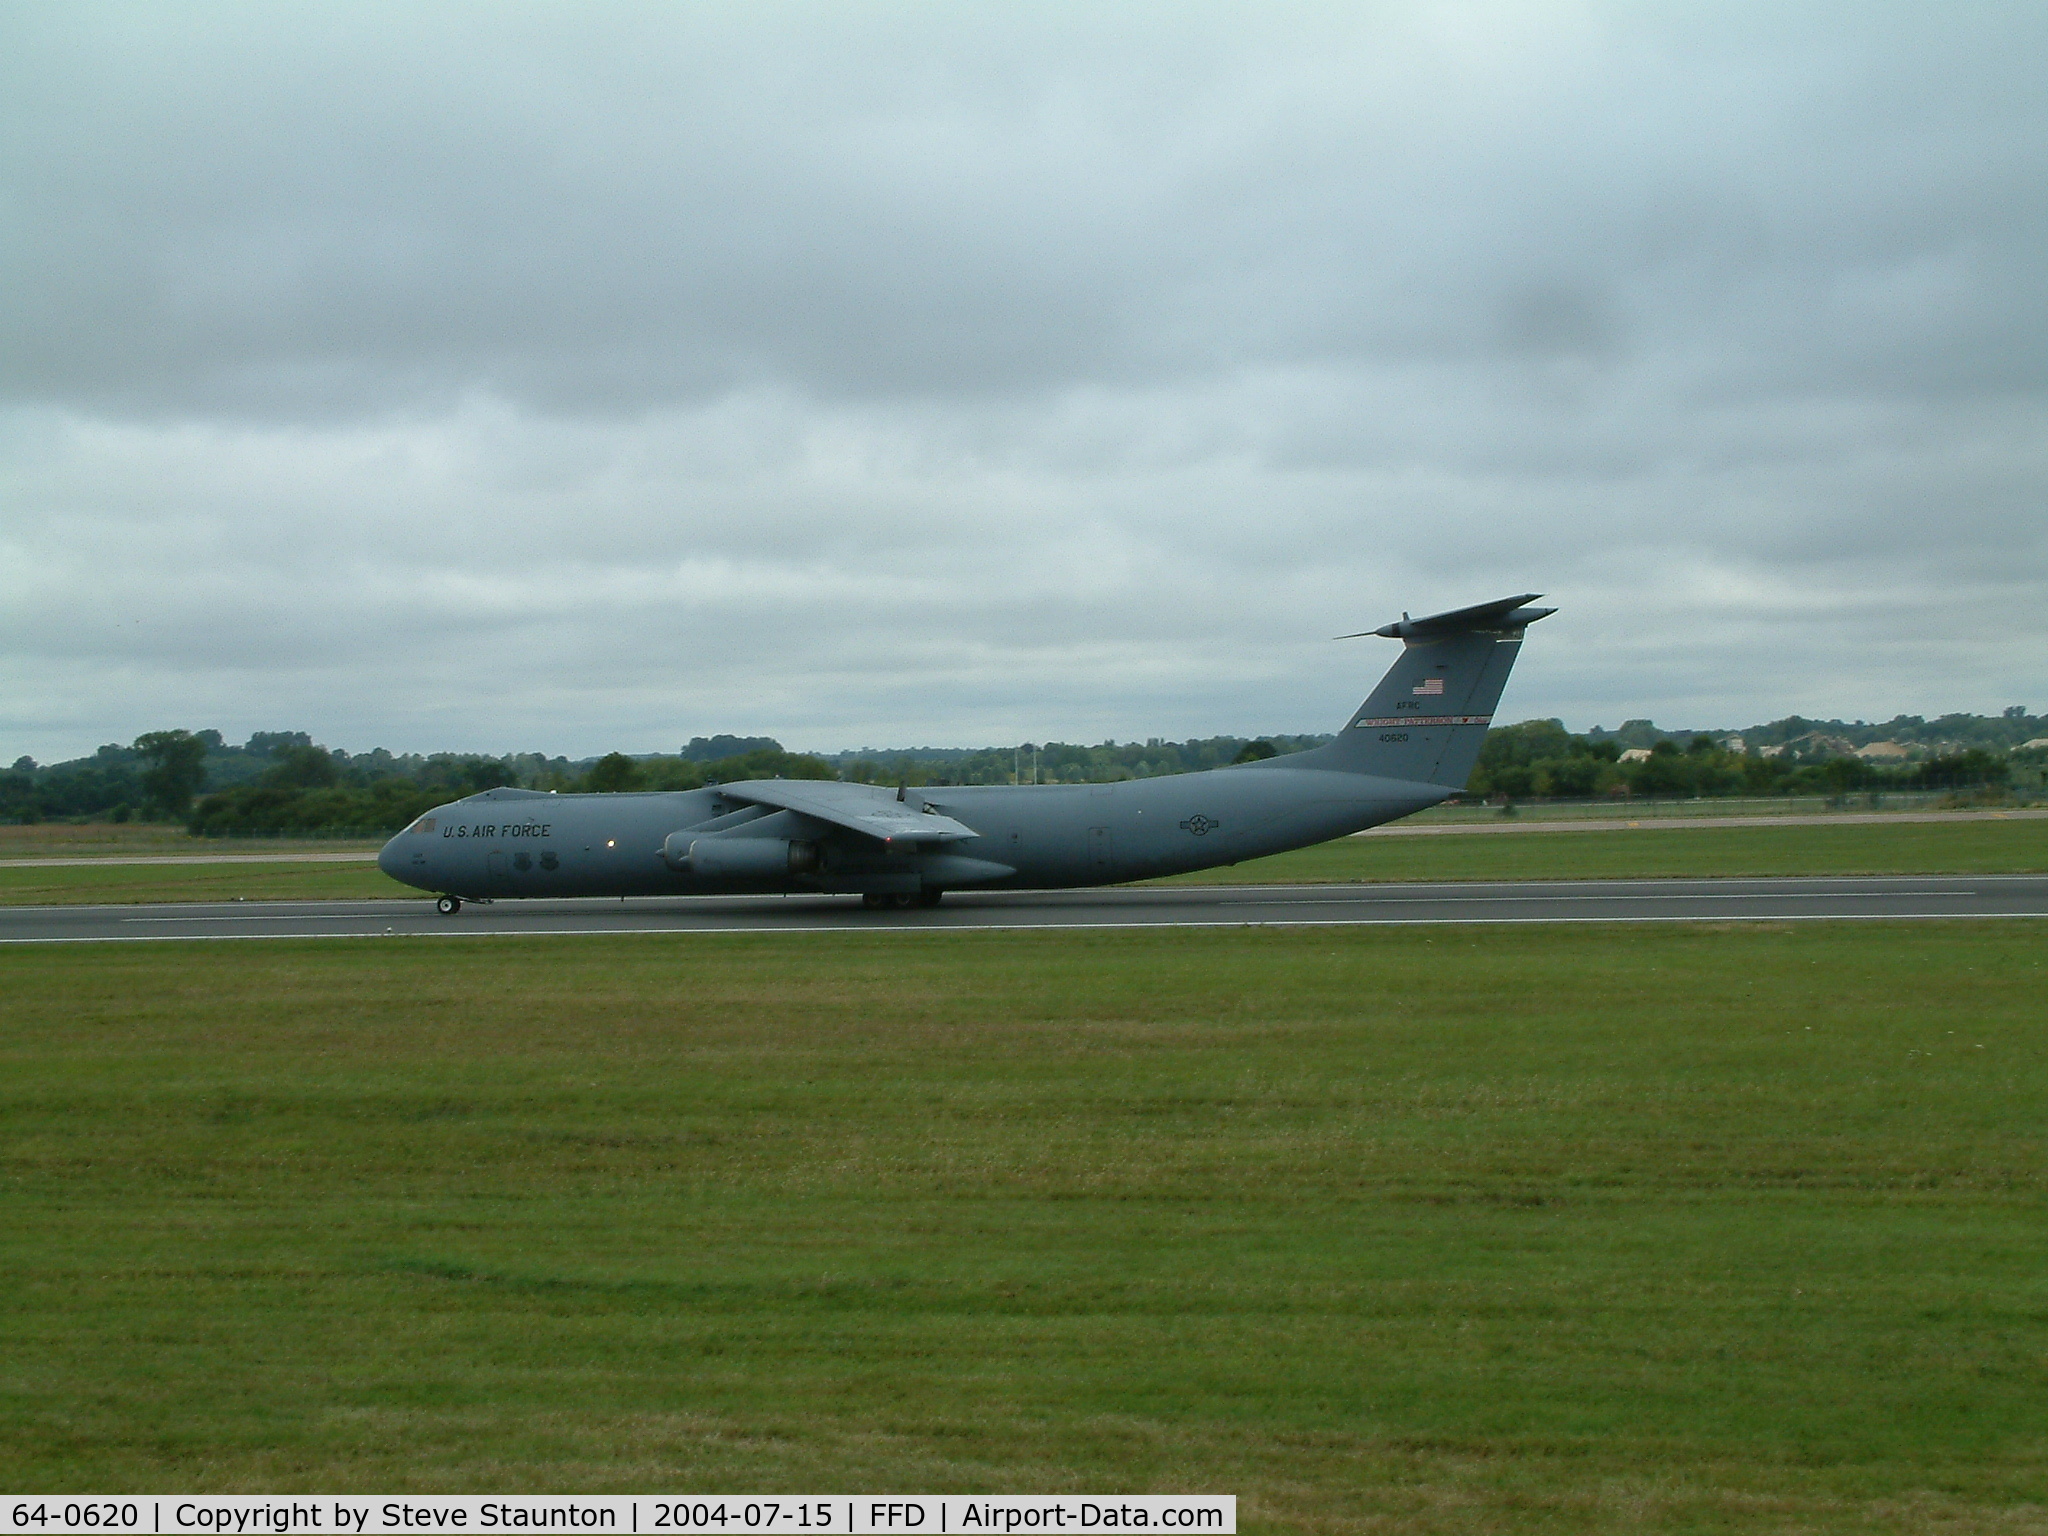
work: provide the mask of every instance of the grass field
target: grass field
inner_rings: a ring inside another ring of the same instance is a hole
[[[1648,929],[1352,930],[13,948],[1,953],[0,1485],[39,1490],[1203,1490],[1239,1493],[1248,1531],[2036,1531],[2048,1526],[2048,1091],[2040,927],[1977,923]]]
[[[0,860],[45,857],[114,857],[140,855],[225,855],[255,853],[360,850],[374,852],[383,840],[374,837],[347,839],[297,838],[195,838],[182,825],[162,823],[82,823],[44,822],[31,824],[0,825]]]
[[[371,863],[335,864],[311,861],[301,863],[136,865],[117,862],[122,858],[159,857],[197,858],[376,850],[375,840],[263,839],[203,839],[191,837],[180,825],[133,823],[51,823],[0,827],[0,905],[311,899],[358,899],[418,894],[388,878]],[[96,862],[62,867],[10,867],[5,861],[50,858],[92,860]]]
[[[1639,831],[1540,832],[1343,839],[1287,854],[1179,877],[1163,883],[1228,883],[1558,879],[1860,874],[2021,873],[2048,870],[2048,820],[1970,821],[1943,823],[1865,821],[1816,826],[1646,828]]]
[[[53,867],[0,868],[0,905],[115,904],[195,901],[423,898],[421,893],[386,876],[374,863],[304,863],[149,865],[100,863]]]
[[[1634,831],[1496,833],[1429,837],[1345,839],[1280,856],[1174,878],[1167,883],[1256,883],[1540,879],[1823,874],[2020,873],[2048,870],[2048,820],[1958,820],[1952,823],[1846,822],[1840,825],[1661,829]],[[372,864],[307,864],[84,865],[50,868],[0,867],[0,905],[247,900],[417,898],[420,894],[388,878]]]

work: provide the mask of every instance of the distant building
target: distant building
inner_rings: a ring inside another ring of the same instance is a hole
[[[1731,735],[1721,740],[1718,744],[1720,748],[1731,753],[1740,754],[1746,750],[1745,739],[1739,735]]]
[[[1647,761],[1653,754],[1648,748],[1632,748],[1619,753],[1618,761],[1624,763]]]
[[[1818,732],[1812,732],[1788,741],[1780,751],[1802,755],[1847,756],[1856,753],[1855,745],[1843,738]]]
[[[2020,751],[2025,751],[2043,749],[2048,749],[2048,737],[2041,737],[2030,740],[2011,750]]]
[[[1867,744],[1853,754],[1860,759],[1870,762],[1900,762],[1912,755],[1907,747],[1895,741],[1880,741]]]

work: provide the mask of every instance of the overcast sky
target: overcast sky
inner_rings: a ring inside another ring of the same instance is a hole
[[[1414,613],[1539,590],[1562,611],[1532,631],[1501,716],[1736,725],[1796,712],[1871,718],[2048,703],[2048,9],[2037,5],[957,5],[92,5],[0,6],[0,757],[64,758],[153,728],[301,729],[346,748],[657,752],[723,730],[815,748],[1334,730],[1391,658],[1388,642],[1328,638]]]

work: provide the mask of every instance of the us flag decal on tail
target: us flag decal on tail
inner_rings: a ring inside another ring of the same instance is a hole
[[[1412,693],[1416,695],[1442,695],[1444,691],[1444,679],[1439,676],[1427,679],[1412,689]]]

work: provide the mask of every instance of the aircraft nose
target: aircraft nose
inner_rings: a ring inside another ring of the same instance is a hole
[[[389,840],[380,851],[377,857],[378,866],[382,872],[395,879],[404,880],[400,841],[404,834],[400,833]]]

